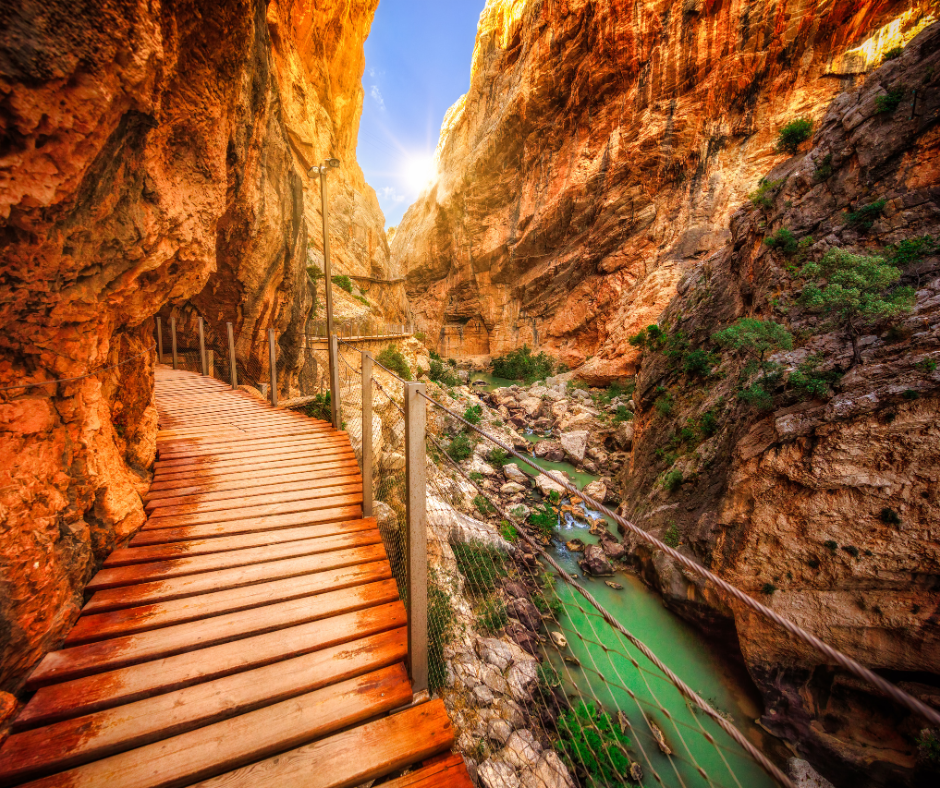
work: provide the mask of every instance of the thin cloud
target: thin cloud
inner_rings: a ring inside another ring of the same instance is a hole
[[[396,204],[403,202],[405,199],[405,195],[399,193],[392,187],[384,187],[381,191],[382,197],[387,201]]]
[[[385,111],[385,106],[384,99],[378,85],[372,85],[370,89],[370,94],[372,98],[377,104],[380,110]]]

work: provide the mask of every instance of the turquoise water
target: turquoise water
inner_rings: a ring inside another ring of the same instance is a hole
[[[470,384],[477,380],[485,381],[487,385],[480,387],[475,385],[474,389],[481,389],[490,392],[497,388],[507,387],[521,382],[497,377],[487,372],[470,372]]]
[[[744,788],[770,788],[776,784],[718,725],[702,714],[694,714],[667,678],[621,635],[600,618],[596,610],[568,584],[558,582],[555,589],[564,606],[560,627],[569,643],[563,654],[576,657],[581,667],[563,663],[562,654],[552,648],[550,658],[564,678],[567,692],[601,704],[609,711],[623,711],[629,719],[632,756],[644,767],[644,785],[658,784],[647,766],[651,763],[667,786],[740,786]],[[633,575],[621,573],[611,579],[624,586],[623,590],[610,589],[601,579],[583,579],[586,590],[630,632],[649,647],[683,681],[720,711],[730,714],[736,727],[764,752],[773,742],[752,720],[761,712],[736,668],[717,654],[714,647],[699,632],[666,609],[658,596]],[[564,542],[576,537],[586,544],[598,542],[586,526],[568,517],[559,527],[560,540],[554,540],[549,552],[568,573],[582,576],[576,562],[580,555],[567,550]],[[535,460],[540,468],[565,471],[580,488],[597,477],[578,471],[569,464]],[[659,751],[642,714],[661,729],[675,756],[669,759]],[[527,473],[534,474],[531,468],[516,460],[512,461]],[[704,738],[702,728],[713,737],[719,749]],[[695,765],[705,770],[709,780],[702,777]],[[671,719],[660,708],[668,710]]]

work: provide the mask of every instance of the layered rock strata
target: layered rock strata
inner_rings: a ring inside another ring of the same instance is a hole
[[[216,330],[226,319],[236,323],[242,356],[264,327],[275,326],[286,345],[300,335],[312,300],[305,269],[312,259],[307,247],[320,248],[319,185],[305,175],[308,165],[333,155],[344,163],[332,176],[332,225],[337,271],[388,276],[384,224],[373,193],[355,163],[354,149],[361,103],[362,48],[377,1],[156,3],[113,0],[82,6],[58,0],[24,1],[0,10],[0,279],[4,295],[0,301],[0,387],[83,376],[75,382],[0,391],[0,504],[3,520],[0,554],[0,688],[16,688],[33,663],[68,629],[82,602],[82,588],[104,556],[144,521],[141,500],[154,454],[156,415],[152,402],[153,316],[163,305],[195,304]],[[191,330],[191,311],[180,314],[181,331]]]
[[[392,241],[392,262],[407,272],[408,292],[420,326],[443,357],[497,355],[524,344],[548,349],[588,380],[599,382],[634,373],[638,355],[626,338],[656,318],[675,293],[676,282],[728,239],[727,220],[759,178],[781,158],[773,146],[779,126],[800,115],[818,119],[832,98],[878,64],[884,51],[907,40],[937,12],[929,2],[813,2],[745,2],[586,0],[489,0],[480,20],[469,91],[445,117],[438,150],[439,180],[410,208]]]
[[[901,56],[874,71],[861,89],[840,94],[820,121],[810,149],[769,171],[767,201],[741,206],[731,218],[729,244],[679,280],[678,293],[658,321],[667,338],[659,349],[647,349],[637,381],[634,449],[623,476],[625,513],[641,526],[671,542],[771,608],[866,665],[880,671],[926,703],[940,709],[940,632],[938,628],[940,467],[940,25],[933,25],[908,44]],[[662,554],[637,547],[639,567],[672,608],[709,629],[736,633],[744,659],[766,702],[763,725],[787,739],[835,785],[927,785],[931,781],[915,744],[923,723],[767,621],[672,565]],[[912,310],[896,319],[864,323],[857,341],[862,363],[853,361],[852,343],[832,311],[811,311],[799,297],[810,280],[797,275],[804,263],[819,260],[832,248],[882,257],[901,266],[899,283],[915,291]],[[746,358],[721,348],[711,337],[742,316],[778,322],[793,334],[794,348],[771,355],[764,399],[746,399],[755,372],[746,370]],[[764,240],[785,229],[793,234],[794,249],[771,248]],[[694,351],[710,354],[704,368],[686,363]]]

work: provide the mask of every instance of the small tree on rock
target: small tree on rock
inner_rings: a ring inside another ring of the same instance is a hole
[[[879,322],[895,319],[911,310],[916,296],[912,287],[895,287],[901,276],[901,272],[882,257],[854,254],[842,249],[834,248],[829,250],[819,263],[810,262],[799,272],[802,277],[813,280],[804,287],[799,301],[811,310],[828,314],[830,322],[844,330],[851,344],[853,353],[853,365],[863,363],[858,344],[860,331]]]
[[[779,366],[769,360],[769,356],[779,350],[790,350],[793,346],[792,335],[785,327],[773,321],[766,321],[755,318],[741,318],[737,322],[713,335],[712,339],[719,345],[748,359],[741,373],[741,389],[738,394],[739,398],[754,405],[761,410],[766,410],[772,407],[771,391],[773,382],[780,377]]]

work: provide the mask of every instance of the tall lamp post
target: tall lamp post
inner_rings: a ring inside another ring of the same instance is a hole
[[[342,424],[339,396],[338,367],[338,349],[333,327],[332,289],[332,281],[328,224],[328,197],[327,172],[340,166],[339,159],[329,158],[319,165],[315,165],[308,170],[308,177],[318,173],[320,177],[321,207],[323,239],[325,290],[327,318],[327,332],[329,347],[329,365],[331,400],[331,415],[334,428],[340,429]]]

